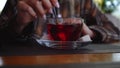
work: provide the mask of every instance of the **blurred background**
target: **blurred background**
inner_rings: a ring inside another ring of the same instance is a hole
[[[113,14],[111,15],[115,16],[120,19],[120,0],[94,0],[95,3],[100,10],[104,13],[109,14]]]

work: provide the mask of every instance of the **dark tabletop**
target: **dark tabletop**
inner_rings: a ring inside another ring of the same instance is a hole
[[[3,56],[15,56],[13,55],[17,56],[32,55],[47,55],[62,54],[82,54],[97,53],[119,53],[120,51],[120,47],[119,43],[115,44],[93,44],[91,43],[84,47],[83,47],[76,49],[66,49],[68,50],[62,49],[63,50],[59,49],[54,49],[43,46],[39,44],[34,40],[28,40],[30,41],[22,42],[7,43],[5,43],[0,45],[0,55]]]

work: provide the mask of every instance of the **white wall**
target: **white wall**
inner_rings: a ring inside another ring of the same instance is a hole
[[[7,0],[0,0],[0,14],[1,12],[4,7]]]

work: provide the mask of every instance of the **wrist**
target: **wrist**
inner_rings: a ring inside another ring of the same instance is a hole
[[[84,35],[88,35],[92,38],[94,38],[95,37],[95,33],[85,24],[83,22],[82,34]]]

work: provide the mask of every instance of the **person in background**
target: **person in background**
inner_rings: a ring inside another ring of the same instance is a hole
[[[1,15],[0,16],[0,37],[2,41],[13,41],[19,38],[29,38],[29,34],[30,34],[33,28],[30,28],[34,25],[33,24],[37,17],[46,18],[46,13],[52,13],[52,9],[53,7],[57,7],[61,9],[61,13],[63,17],[69,17],[68,9],[68,1],[70,0],[59,0],[59,4],[57,0],[8,0],[6,5]],[[81,17],[85,20],[85,24],[84,22],[82,30],[82,35],[89,35],[92,39],[94,43],[109,42],[116,40],[120,40],[120,30],[112,24],[114,22],[109,21],[106,16],[99,11],[95,5],[92,0],[75,0],[75,17]]]

